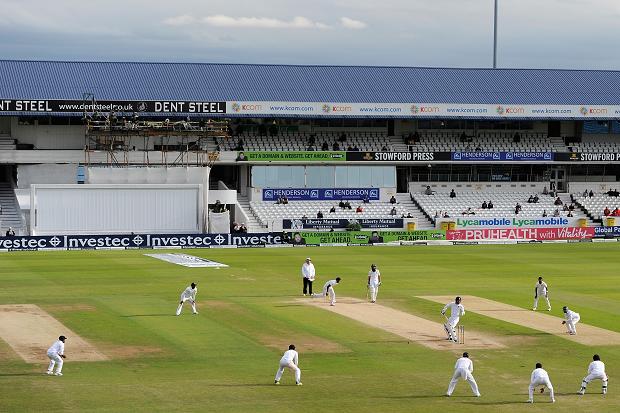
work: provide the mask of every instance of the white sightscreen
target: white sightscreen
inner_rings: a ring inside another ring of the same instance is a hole
[[[31,230],[32,235],[61,234],[97,234],[134,232],[139,233],[193,233],[202,232],[202,211],[203,207],[202,194],[202,185],[193,184],[183,185],[32,185],[31,202]]]

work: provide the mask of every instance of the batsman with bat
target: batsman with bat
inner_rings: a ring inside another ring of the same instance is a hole
[[[444,328],[448,336],[447,340],[451,340],[454,342],[458,342],[457,335],[455,330],[461,315],[462,317],[465,313],[464,307],[461,303],[461,296],[456,296],[454,303],[449,303],[445,305],[441,312],[441,313],[447,320],[445,324],[444,323]],[[450,311],[450,318],[446,318],[445,314],[449,307]]]

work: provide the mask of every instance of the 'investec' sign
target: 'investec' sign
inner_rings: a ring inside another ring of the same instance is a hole
[[[494,218],[490,217],[488,218],[456,218],[456,227],[460,229],[479,228],[522,228],[545,227],[577,227],[578,218],[552,217],[530,218],[510,218],[504,217]]]

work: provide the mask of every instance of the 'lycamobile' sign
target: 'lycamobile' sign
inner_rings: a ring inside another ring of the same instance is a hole
[[[516,217],[512,218],[501,217],[497,218],[455,218],[456,227],[460,229],[481,228],[523,228],[546,227],[577,227],[578,218],[555,217],[527,218],[520,218]],[[447,221],[451,220],[443,220]]]

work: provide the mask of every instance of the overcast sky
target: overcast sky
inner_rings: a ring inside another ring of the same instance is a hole
[[[490,67],[492,63],[492,34],[493,0],[233,0],[179,0],[164,2],[151,0],[0,0],[0,59],[150,61],[310,64],[469,67]],[[620,69],[620,0],[499,0],[498,67]]]

